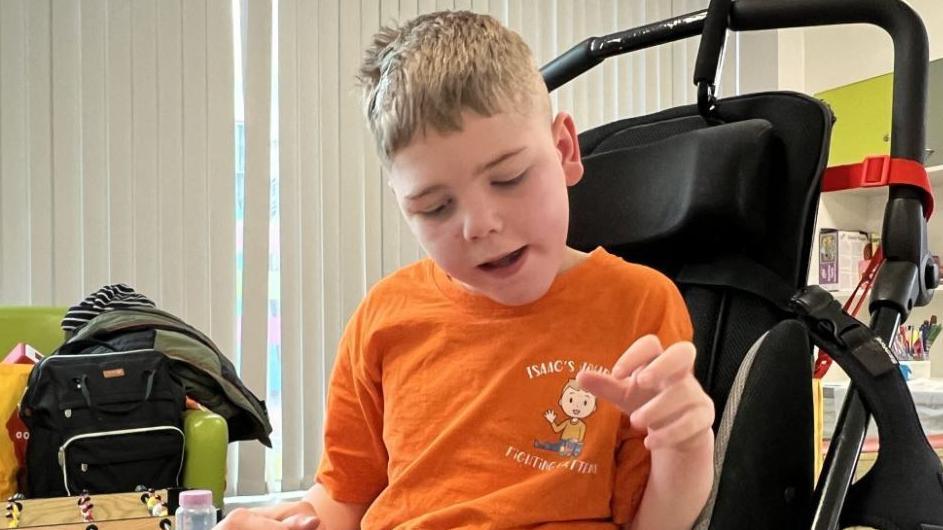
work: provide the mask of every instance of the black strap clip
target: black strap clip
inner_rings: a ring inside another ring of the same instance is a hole
[[[874,378],[897,368],[898,362],[884,341],[867,326],[845,312],[840,304],[826,291],[818,286],[809,286],[804,288],[791,298],[789,306],[809,330],[816,344],[827,352],[846,369],[847,363],[853,359],[862,365]]]

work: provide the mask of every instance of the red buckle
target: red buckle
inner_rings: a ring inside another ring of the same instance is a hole
[[[874,156],[866,157],[860,167],[860,172],[853,172],[853,175],[858,178],[857,186],[852,184],[853,187],[876,187],[888,185],[890,172],[891,158],[889,155]]]

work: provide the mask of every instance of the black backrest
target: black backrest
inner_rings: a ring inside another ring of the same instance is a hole
[[[570,190],[571,220],[568,244],[585,251],[600,245],[630,261],[646,264],[662,271],[677,283],[691,314],[698,353],[694,372],[716,405],[717,461],[722,462],[710,508],[698,529],[755,528],[779,530],[807,527],[811,516],[813,462],[811,380],[811,344],[802,327],[783,310],[784,298],[805,284],[821,178],[826,162],[833,117],[820,101],[795,93],[764,93],[719,100],[717,110],[720,124],[707,124],[694,106],[675,108],[649,116],[619,121],[582,133],[580,141],[586,173],[582,181]],[[735,379],[739,382],[729,408],[724,415]],[[743,362],[754,343],[758,343],[748,363]],[[762,344],[756,341],[769,332]]]
[[[722,124],[708,125],[693,105],[666,110],[652,115],[622,120],[584,132],[579,138],[586,171],[584,179],[570,190],[571,214],[569,245],[585,251],[600,245],[628,260],[653,266],[675,280],[687,303],[694,326],[694,340],[699,352],[695,368],[697,376],[716,403],[718,422],[738,366],[752,343],[787,316],[773,300],[783,289],[794,290],[805,284],[822,172],[825,168],[833,115],[822,102],[802,94],[777,92],[745,95],[719,100],[716,112]]]

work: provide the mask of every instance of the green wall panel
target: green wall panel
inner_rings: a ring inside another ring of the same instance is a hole
[[[892,73],[822,92],[815,95],[828,103],[837,118],[833,131],[829,162],[829,166],[860,162],[865,156],[885,154],[889,153],[890,145],[892,88],[893,78]]]
[[[836,117],[829,160],[829,166],[860,162],[865,156],[889,153],[890,141],[893,73],[880,76],[822,92],[815,95],[830,105]],[[943,164],[943,59],[930,62],[928,85],[928,98],[926,131],[928,154],[926,166],[935,166]]]

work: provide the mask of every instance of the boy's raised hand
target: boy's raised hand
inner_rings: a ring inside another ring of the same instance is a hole
[[[650,450],[674,449],[683,450],[712,440],[711,426],[714,420],[714,405],[693,375],[693,366],[696,349],[690,342],[678,342],[664,349],[656,336],[650,335],[640,338],[631,345],[615,364],[610,374],[599,372],[582,372],[576,377],[581,386],[594,394],[615,404],[628,416],[632,427],[646,433],[644,444]]]

